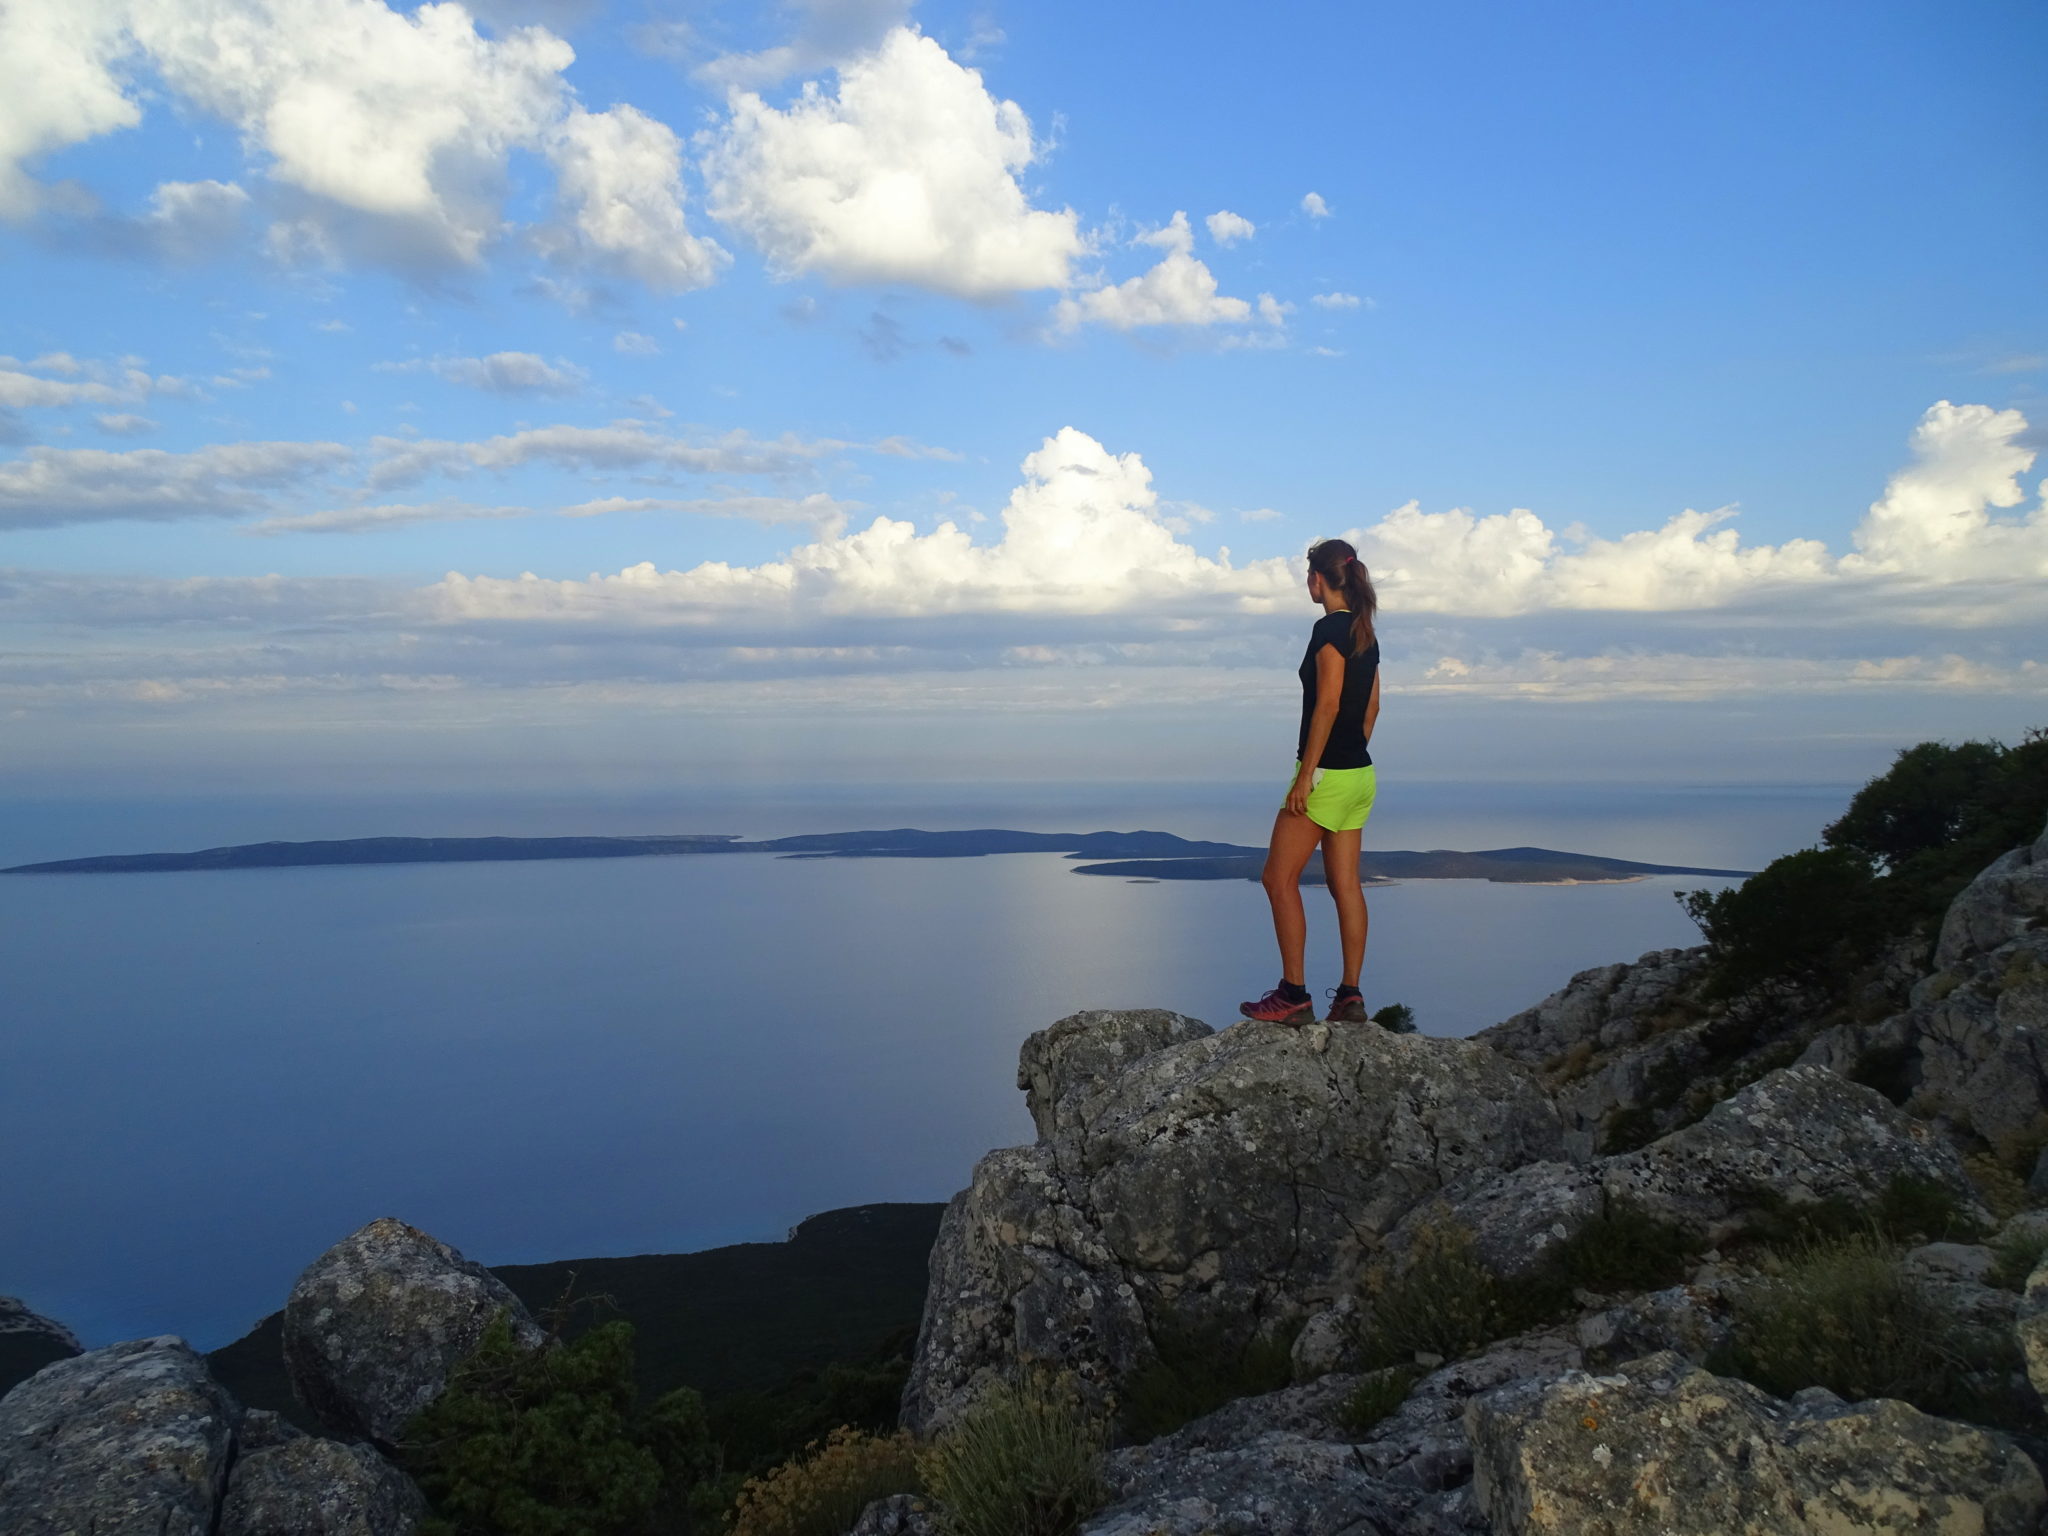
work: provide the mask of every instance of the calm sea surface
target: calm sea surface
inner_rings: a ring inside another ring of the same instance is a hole
[[[280,1305],[298,1271],[327,1245],[374,1216],[397,1214],[488,1263],[696,1248],[773,1237],[813,1211],[874,1200],[943,1200],[964,1184],[978,1155],[1032,1134],[1013,1072],[1024,1035],[1082,1007],[1166,1006],[1223,1026],[1278,974],[1263,899],[1249,882],[1137,884],[1078,875],[1057,855],[951,860],[790,861],[756,856],[0,879],[0,1289],[71,1325],[91,1344],[168,1331],[216,1347]],[[630,800],[20,803],[0,807],[0,864],[84,854],[371,833],[733,832],[756,836],[880,826],[1156,829],[1261,844],[1279,791],[1271,786],[1028,786],[809,795],[702,793]],[[1707,880],[1663,877],[1629,885],[1552,888],[1424,881],[1371,891],[1368,1003],[1408,1002],[1429,1034],[1465,1035],[1531,1004],[1583,968],[1698,939],[1669,893]],[[1382,848],[1544,846],[1654,861],[1748,868],[1812,840],[1846,800],[1846,789],[1644,790],[1431,785],[1385,794],[1368,839]],[[1335,937],[1324,896],[1311,890],[1311,984],[1335,984]]]

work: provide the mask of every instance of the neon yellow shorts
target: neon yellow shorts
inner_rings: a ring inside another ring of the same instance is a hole
[[[1376,795],[1376,767],[1369,765],[1353,769],[1318,769],[1307,803],[1307,814],[1312,821],[1327,830],[1356,830],[1364,827],[1371,813]],[[1301,772],[1298,758],[1286,788],[1291,790],[1294,779]],[[1286,793],[1283,789],[1283,807]]]

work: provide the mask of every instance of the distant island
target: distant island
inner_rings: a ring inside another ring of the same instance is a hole
[[[1078,862],[1073,873],[1150,881],[1257,879],[1265,854],[1264,848],[1185,839],[1163,832],[1032,833],[998,829],[943,831],[897,829],[804,835],[749,842],[731,834],[529,837],[381,837],[293,842],[276,841],[181,852],[108,855],[33,863],[0,870],[0,874],[105,874],[215,871],[320,866],[510,861],[763,853],[788,858],[958,858],[1010,853],[1059,853]],[[1478,851],[1365,851],[1360,872],[1374,882],[1408,879],[1479,879],[1502,883],[1609,883],[1665,874],[1744,878],[1749,871],[1645,863],[1530,847]],[[1303,876],[1310,883],[1322,882],[1319,854]]]

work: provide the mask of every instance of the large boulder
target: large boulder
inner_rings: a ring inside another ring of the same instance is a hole
[[[1588,1054],[1638,1043],[1661,1024],[1669,1024],[1678,997],[1703,974],[1710,954],[1705,946],[1647,952],[1631,963],[1615,963],[1579,972],[1563,987],[1529,1009],[1479,1033],[1475,1038],[1529,1067],[1557,1072],[1576,1049]]]
[[[2048,1402],[2048,1257],[2044,1257],[2029,1276],[2017,1312],[2016,1328],[2029,1380],[2039,1394]]]
[[[1218,1034],[1172,1014],[1078,1014],[1024,1043],[1019,1066],[1041,1134],[1034,1146],[991,1152],[947,1209],[930,1263],[931,1286],[904,1405],[904,1423],[923,1432],[955,1415],[984,1379],[1028,1360],[1071,1369],[1100,1393],[1152,1355],[1154,1331],[1282,1325],[1347,1295],[1389,1231],[1420,1201],[1458,1180],[1562,1155],[1558,1116],[1527,1072],[1480,1044],[1349,1027],[1242,1024]]]
[[[52,1362],[81,1354],[83,1346],[68,1328],[35,1312],[17,1298],[0,1296],[0,1396],[4,1396],[12,1387]]]
[[[210,1536],[229,1467],[239,1406],[208,1373],[203,1359],[181,1339],[167,1336],[118,1343],[50,1364],[0,1400],[0,1530],[12,1536]]]
[[[218,1536],[411,1536],[427,1513],[424,1499],[410,1479],[366,1445],[304,1436],[238,1458],[222,1506]]]
[[[1603,1160],[1598,1169],[1604,1194],[1715,1241],[1742,1230],[1757,1212],[1769,1206],[1834,1203],[1853,1208],[1871,1208],[1897,1179],[1945,1191],[1963,1212],[1983,1222],[1988,1219],[1956,1153],[1931,1127],[1907,1116],[1877,1092],[1810,1064],[1775,1070],[1714,1107],[1703,1119],[1636,1152]]]
[[[454,1364],[473,1348],[496,1314],[506,1312],[518,1342],[536,1348],[544,1338],[517,1297],[497,1278],[444,1243],[394,1218],[379,1218],[333,1246],[302,1273],[289,1296],[282,1321],[285,1363],[297,1396],[322,1425],[343,1438],[366,1439],[387,1450],[396,1447],[405,1423],[441,1393]]]
[[[1669,1353],[1644,1357],[1615,1374],[1523,1381],[1471,1401],[1465,1417],[1474,1457],[1474,1491],[1497,1536],[1722,1536],[1734,1532],[1860,1536],[1907,1532],[1965,1532],[1987,1536],[2033,1536],[2048,1501],[2036,1466],[2006,1439],[1983,1430],[1929,1416],[1899,1401],[1879,1400],[1850,1405],[1818,1389],[1783,1403],[1740,1381],[1716,1377]]]

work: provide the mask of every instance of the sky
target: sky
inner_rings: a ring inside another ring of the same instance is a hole
[[[1375,757],[1415,779],[1763,783],[1854,782],[1920,738],[2014,737],[2048,721],[2048,398],[2048,13],[2032,2],[1163,6],[870,1],[484,0],[395,9],[375,0],[11,0],[0,12],[0,791],[622,789],[664,782],[1285,779],[1308,607],[1301,554],[1319,536],[1352,537],[1379,584],[1386,698]]]

